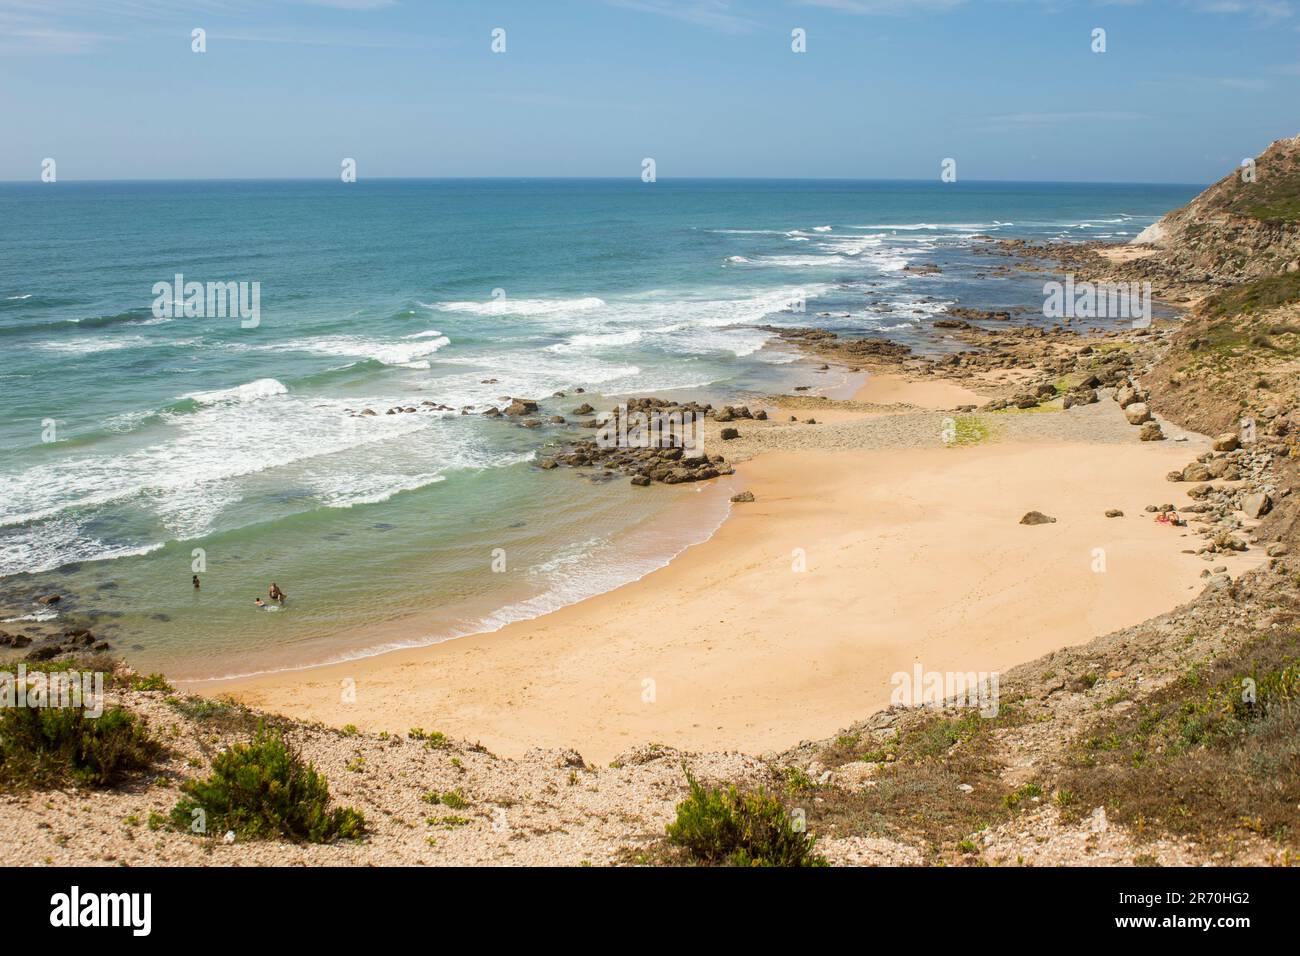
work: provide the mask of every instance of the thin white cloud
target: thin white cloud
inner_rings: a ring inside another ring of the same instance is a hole
[[[733,32],[747,31],[759,26],[758,22],[737,12],[733,0],[604,0],[607,5],[624,9],[667,17],[702,26]]]

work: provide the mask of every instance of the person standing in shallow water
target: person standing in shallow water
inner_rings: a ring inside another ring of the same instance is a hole
[[[271,600],[275,601],[282,606],[285,604],[286,597],[285,593],[281,590],[275,582],[272,582],[268,590],[268,593]]]
[[[195,574],[192,579],[193,587],[196,591],[200,589],[200,582],[199,578],[197,574]]]

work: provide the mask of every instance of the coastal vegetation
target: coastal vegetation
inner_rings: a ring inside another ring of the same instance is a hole
[[[1295,846],[1300,836],[1296,809],[1300,802],[1300,631],[1257,637],[1241,648],[1195,665],[1148,699],[1087,729],[1073,744],[1060,787],[1075,796],[1066,816],[1075,819],[1095,806],[1104,806],[1110,819],[1133,827],[1136,832],[1170,832],[1230,850],[1245,830],[1281,845]]]
[[[249,744],[235,744],[212,759],[212,775],[205,779],[187,781],[180,787],[184,796],[172,810],[171,820],[175,828],[192,832],[196,820],[202,823],[201,833],[233,832],[238,837],[255,838],[281,837],[315,843],[361,836],[366,826],[362,813],[351,807],[332,807],[327,781],[281,734],[262,727]]]
[[[827,865],[825,859],[814,851],[816,839],[795,828],[790,813],[778,797],[762,789],[745,792],[734,786],[711,788],[704,786],[688,771],[689,794],[677,807],[675,820],[667,826],[668,843],[684,850],[692,860],[700,864],[753,867],[818,867]]]
[[[125,709],[114,705],[95,718],[83,707],[41,707],[24,706],[0,708],[0,789],[48,788],[70,786],[101,788],[115,786],[131,775],[149,770],[162,751],[161,745],[151,737],[142,721]]]

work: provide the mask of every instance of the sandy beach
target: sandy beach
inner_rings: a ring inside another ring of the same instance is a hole
[[[1052,440],[1061,414],[1018,418],[1051,423],[1040,436],[964,447],[805,448],[761,454],[739,466],[735,486],[753,491],[757,501],[737,505],[718,533],[639,582],[493,633],[326,667],[197,686],[205,694],[233,693],[242,702],[298,718],[401,734],[413,726],[480,742],[497,754],[514,757],[533,747],[575,747],[590,761],[605,763],[630,746],[652,741],[689,750],[734,749],[754,753],[829,734],[890,701],[891,675],[920,664],[925,671],[994,672],[1164,612],[1198,593],[1202,561],[1183,551],[1190,531],[1158,524],[1142,508],[1155,501],[1184,505],[1188,498],[1164,476],[1205,448],[1194,441],[1151,443]],[[965,389],[885,379],[870,382],[871,399],[944,404]],[[834,429],[884,427],[913,433],[930,417],[909,414],[801,429],[832,445]],[[1054,524],[1027,526],[1018,522],[1031,509],[1057,518]],[[1120,412],[1109,401],[1091,413],[1109,424]],[[1104,517],[1117,507],[1126,517]]]

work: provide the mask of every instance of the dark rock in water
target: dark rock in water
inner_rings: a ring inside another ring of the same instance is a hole
[[[372,528],[376,530],[383,531],[392,530],[395,526],[389,523],[380,522],[372,525]]]
[[[755,495],[750,491],[747,490],[731,496],[730,501],[737,503],[746,503],[755,501]]]
[[[150,615],[151,619],[162,622],[168,622],[171,620],[170,616],[164,613],[157,613]]]
[[[508,526],[510,529],[514,529],[524,527],[527,525],[527,521],[518,521]]]
[[[496,418],[497,417],[501,417],[502,413],[497,407],[494,406],[481,413],[486,417]]]
[[[634,486],[643,487],[651,485],[651,479],[644,475],[637,475],[630,478],[630,483]]]
[[[589,403],[584,403],[573,409],[571,413],[575,415],[591,415],[595,410]]]
[[[544,470],[550,470],[558,467],[556,462],[552,459],[541,459],[538,463],[538,467]]]
[[[96,651],[106,651],[111,649],[110,643],[106,641],[101,641],[93,645],[92,649]]]
[[[538,403],[532,400],[516,398],[512,398],[511,403],[505,410],[505,415],[514,416],[536,413],[538,409]]]
[[[115,582],[104,582],[97,586],[97,590],[116,590],[120,586]]]
[[[758,412],[754,413],[754,419],[763,421],[768,420],[768,416],[766,411],[760,409]]]
[[[130,650],[138,652],[141,651],[145,651],[145,646],[136,644],[130,646]]]
[[[566,424],[566,419],[562,416],[558,415],[554,415],[549,417],[548,421],[553,424]]]
[[[26,659],[32,661],[48,661],[53,659],[60,654],[60,647],[53,645],[47,645],[32,649],[26,656]]]
[[[574,389],[575,394],[581,394],[585,393],[585,389],[580,387]]]
[[[1051,523],[1055,523],[1057,519],[1048,516],[1038,511],[1030,511],[1022,517],[1019,524],[1026,525],[1039,525]]]
[[[47,606],[52,605],[61,601],[61,595],[57,594],[51,594],[38,598],[36,602]]]

